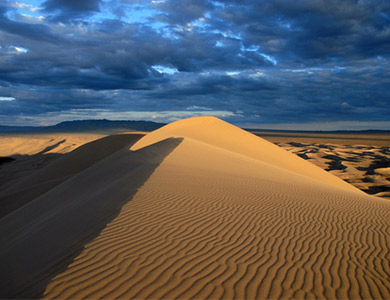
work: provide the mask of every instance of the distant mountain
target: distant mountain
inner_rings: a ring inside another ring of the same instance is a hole
[[[62,122],[52,126],[6,126],[0,125],[0,133],[34,133],[57,132],[105,132],[107,131],[112,132],[135,131],[152,131],[166,125],[165,123],[160,123],[149,121],[133,121],[121,120],[115,121],[104,119],[99,120],[79,120]],[[371,134],[388,134],[390,131],[386,130],[381,130],[343,131],[309,131],[287,130],[252,129],[244,128],[246,130],[253,133],[260,132],[264,135],[268,132],[271,134],[275,132],[283,132],[287,133],[291,132],[298,133],[327,133],[350,134],[362,133]]]
[[[355,133],[364,134],[389,134],[390,130],[371,129],[363,130],[309,130],[290,130],[268,129],[260,129],[246,128],[242,128],[245,130],[253,133],[257,132],[261,132],[265,134],[268,133],[272,134],[275,133],[303,133],[301,134],[309,133],[330,134],[357,134]]]
[[[44,127],[23,126],[8,126],[0,125],[0,133],[16,133],[29,132],[42,131]]]
[[[140,131],[152,131],[161,127],[167,124],[162,123],[158,123],[149,121],[113,121],[105,119],[101,120],[84,120],[68,121],[62,122],[52,126],[41,127],[25,126],[0,126],[0,133],[28,133],[61,132],[88,132],[113,130],[116,131],[133,131],[131,130]]]

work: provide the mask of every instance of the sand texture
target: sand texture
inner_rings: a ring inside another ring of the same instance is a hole
[[[49,134],[6,134],[0,135],[0,158],[11,157],[16,160],[9,164],[5,163],[1,164],[0,183],[0,188],[3,190],[8,186],[16,182],[21,178],[31,174],[40,169],[48,165],[64,154],[70,152],[84,144],[103,137],[105,135],[97,134],[73,134],[69,133],[65,134],[58,134],[53,133]]]
[[[124,134],[105,137],[91,142],[86,145],[82,144],[97,137],[94,135],[89,136],[85,135],[81,140],[71,139],[72,145],[65,148],[56,149],[50,145],[48,146],[44,143],[45,139],[41,138],[42,142],[30,147],[37,149],[44,147],[54,154],[63,153],[72,149],[77,144],[81,146],[66,155],[56,156],[51,156],[45,152],[30,155],[25,158],[17,158],[18,164],[9,164],[10,170],[4,170],[3,174],[9,178],[10,173],[18,179],[3,183],[2,189],[0,193],[0,217],[5,215],[11,212],[20,206],[25,204],[48,191],[68,179],[72,176],[86,169],[100,160],[113,153],[128,144],[135,138],[139,138],[143,135],[135,134]],[[22,171],[19,164],[28,165],[38,160],[42,160],[47,162],[42,167],[20,178],[16,175]],[[57,146],[56,138],[48,141],[48,142]],[[63,142],[69,139],[64,137]],[[5,169],[9,166],[5,164]]]
[[[0,219],[0,298],[13,297],[56,299],[240,299],[293,298],[390,298],[390,201],[370,196],[320,168],[266,141],[215,118],[201,117],[183,120],[166,126],[144,136],[131,136],[127,145],[96,160],[97,162],[71,175],[68,179]],[[89,154],[96,155],[96,149]]]
[[[292,142],[277,144],[281,147],[307,160],[365,192],[372,195],[385,198],[390,199],[390,148],[386,146],[356,145],[351,145],[327,143],[322,144],[316,143],[307,144],[301,143]]]

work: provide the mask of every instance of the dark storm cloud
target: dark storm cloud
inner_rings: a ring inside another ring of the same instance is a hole
[[[240,115],[244,115],[246,120],[254,122],[275,123],[280,122],[299,122],[300,118],[304,122],[313,122],[317,121],[328,122],[343,120],[366,120],[369,113],[371,120],[380,121],[388,120],[389,112],[389,99],[387,88],[389,82],[387,75],[390,71],[390,64],[379,66],[379,62],[372,61],[365,64],[378,66],[366,68],[351,66],[341,68],[285,70],[276,70],[267,76],[257,74],[248,78],[247,74],[239,74],[232,76],[209,75],[201,77],[194,81],[190,81],[183,85],[182,80],[163,90],[147,92],[152,99],[168,99],[178,107],[183,107],[195,105],[202,106],[217,110],[228,110]],[[234,117],[230,120],[240,120]]]
[[[34,40],[55,42],[58,38],[52,34],[50,29],[48,26],[41,24],[29,24],[12,20],[11,20],[5,15],[9,11],[9,7],[0,4],[0,37],[7,33],[25,38]],[[6,42],[4,38],[2,38],[3,42]]]
[[[0,79],[8,82],[28,84],[43,86],[76,87],[99,90],[110,89],[148,89],[158,82],[165,81],[162,75],[155,71],[151,70],[149,65],[143,59],[138,57],[137,51],[139,51],[138,45],[130,40],[128,44],[123,42],[124,35],[133,36],[137,40],[137,33],[133,27],[124,28],[120,25],[114,35],[108,32],[104,32],[107,26],[115,28],[111,21],[110,25],[102,24],[99,30],[91,32],[77,32],[77,26],[70,32],[79,34],[77,38],[63,36],[54,42],[47,41],[29,42],[22,39],[25,33],[16,32],[11,36],[0,33],[0,39],[3,45],[7,45],[1,53],[3,59]],[[19,45],[29,50],[25,53],[15,53],[9,49],[10,45]],[[66,35],[68,31],[55,27],[53,31]]]
[[[202,17],[208,11],[213,9],[213,5],[211,1],[203,0],[199,0],[195,1],[191,0],[173,0],[169,1],[157,2],[154,5],[155,8],[159,10],[164,13],[158,15],[157,18],[162,21],[171,24],[179,24],[184,25],[197,19]]]
[[[13,116],[20,115],[28,115],[32,116],[49,112],[62,112],[76,109],[80,110],[85,109],[104,109],[112,106],[115,102],[115,98],[103,91],[99,91],[80,89],[75,88],[69,89],[47,88],[42,87],[38,88],[31,88],[27,85],[19,85],[19,89],[11,86],[3,86],[2,90],[17,99],[13,101],[3,101],[1,108],[1,114],[5,116],[9,115]],[[0,88],[3,82],[0,81]]]
[[[57,21],[64,21],[71,20],[77,18],[81,18],[95,13],[100,11],[100,6],[101,0],[47,0],[42,4],[44,12],[54,13],[55,15],[51,18]]]
[[[274,82],[270,82],[261,78],[248,78],[240,76],[216,75],[209,75],[207,76],[202,76],[196,79],[195,82],[189,82],[184,87],[180,81],[178,86],[173,83],[171,88],[167,88],[160,92],[150,93],[150,97],[157,97],[172,98],[173,94],[175,97],[192,96],[204,96],[208,97],[214,95],[221,97],[236,95],[234,96],[240,95],[243,93],[255,93],[266,90],[274,90],[278,88]]]
[[[114,0],[104,1],[96,0],[84,1],[46,0],[33,16],[28,18],[19,11],[17,2],[5,1],[0,7],[0,97],[15,97],[15,101],[0,101],[1,114],[7,111],[9,115],[23,113],[65,112],[74,109],[108,109],[114,111],[173,111],[197,108],[228,111],[236,114],[231,120],[243,122],[295,122],[351,120],[387,121],[390,114],[388,89],[390,69],[390,6],[387,0],[344,1],[328,0],[302,0],[294,2],[287,0],[260,1],[238,0],[213,1],[169,0],[162,1]]]
[[[317,63],[328,58],[353,58],[388,54],[390,50],[390,41],[389,22],[390,6],[388,1],[358,1],[318,0],[302,0],[293,4],[288,0],[277,0],[273,1],[255,1],[251,2],[227,1],[224,9],[215,12],[216,16],[233,23],[243,35],[244,40],[248,43],[261,45],[267,52],[277,54],[284,58],[294,58],[298,61],[310,59]]]
[[[4,55],[0,79],[9,82],[46,86],[75,87],[90,89],[151,89],[154,85],[170,80],[152,68],[153,65],[167,65],[184,72],[195,72],[210,68],[223,69],[232,64],[236,70],[263,66],[268,64],[262,56],[250,51],[241,51],[238,41],[227,43],[226,47],[214,47],[218,34],[212,34],[193,32],[178,32],[179,39],[171,39],[161,36],[149,28],[142,25],[130,25],[117,21],[105,21],[92,28],[87,27],[80,30],[78,25],[74,25],[73,30],[66,30],[54,26],[52,30],[62,34],[62,38],[53,43],[42,41],[38,44],[22,42],[24,47],[30,50],[26,53]],[[21,35],[17,32],[11,37],[4,37],[3,41],[15,39],[15,44],[19,44]],[[77,37],[65,37],[70,31],[73,35],[77,32]]]

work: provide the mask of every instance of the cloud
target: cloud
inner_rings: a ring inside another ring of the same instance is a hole
[[[213,5],[211,1],[205,0],[199,0],[195,1],[189,0],[172,0],[168,1],[152,1],[153,7],[161,12],[158,16],[158,20],[171,24],[178,24],[185,25],[204,16],[206,12],[213,9]]]
[[[81,0],[47,0],[42,4],[43,8],[43,11],[56,14],[53,19],[57,21],[67,21],[80,18],[99,12],[100,8],[101,0],[85,0],[79,1]]]
[[[293,4],[287,0],[277,0],[273,1],[258,1],[252,2],[226,1],[222,9],[215,11],[215,17],[224,19],[233,24],[236,29],[240,31],[246,43],[260,45],[266,52],[284,56],[298,60],[309,59],[316,63],[320,60],[324,60],[330,57],[345,58],[364,57],[368,55],[373,56],[389,52],[390,41],[389,36],[389,19],[390,7],[383,1],[353,1],[319,0],[315,1],[309,0],[303,0]]]
[[[64,115],[70,111],[82,111],[105,110],[114,113],[126,111],[151,112],[155,115],[160,111],[191,112],[188,108],[203,108],[231,113],[224,116],[233,122],[291,123],[337,121],[363,121],[370,122],[387,121],[390,114],[390,99],[388,93],[390,65],[390,8],[387,1],[377,0],[358,1],[304,0],[292,3],[287,0],[240,1],[236,0],[192,1],[187,0],[143,1],[134,0],[84,1],[45,0],[39,10],[20,1],[7,1],[0,4],[0,87],[3,96],[14,97],[15,101],[1,101],[0,109],[9,116],[26,116],[51,114]]]
[[[10,19],[6,14],[10,11],[9,7],[3,6],[2,7],[0,3],[0,37],[3,44],[4,44],[7,33],[16,36],[22,37],[26,39],[33,40],[52,42],[56,42],[59,38],[51,32],[51,30],[49,26],[42,24],[33,24],[16,21]]]
[[[39,10],[39,8],[30,4],[22,3],[24,2],[14,1],[10,1],[8,2],[11,7],[15,7],[24,10],[28,10],[34,12],[40,11]]]

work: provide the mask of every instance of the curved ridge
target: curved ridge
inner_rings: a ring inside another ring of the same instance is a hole
[[[218,145],[207,143],[207,137],[219,132],[224,123],[208,118],[199,118],[195,122],[206,123],[201,131],[188,136],[193,127],[183,128],[179,122],[173,125],[187,135],[163,161],[129,202],[123,206],[121,212],[84,250],[65,271],[54,278],[46,288],[44,299],[239,299],[334,298],[389,298],[389,236],[390,204],[385,200],[349,192],[291,172],[258,159],[254,159]],[[175,134],[171,132],[159,131],[159,139]],[[147,148],[131,154],[142,154]],[[158,144],[150,146],[158,151]]]
[[[59,275],[47,287],[44,298],[105,299],[272,299],[299,298],[388,298],[390,294],[388,286],[388,232],[389,204],[381,199],[373,199],[323,185],[304,186],[302,177],[295,182],[285,182],[283,176],[272,176],[271,181],[265,181],[266,174],[246,177],[233,172],[204,171],[200,168],[196,168],[195,161],[202,166],[217,158],[210,153],[208,157],[198,151],[203,147],[212,153],[212,149],[200,143],[199,148],[189,139],[184,141],[165,160],[130,202],[124,206],[121,213],[85,250],[64,273]],[[245,172],[256,168],[251,160],[214,150],[224,157],[214,163],[225,162],[233,167],[239,164]],[[182,155],[187,155],[187,165],[180,161]],[[268,166],[268,171],[272,174],[272,166]]]
[[[295,155],[290,153],[274,144],[231,124],[212,116],[203,116],[184,119],[174,122],[147,134],[132,146],[130,150],[135,151],[170,137],[190,138],[216,147],[243,155],[305,176],[326,183],[355,192],[363,194],[362,192],[350,184]]]

